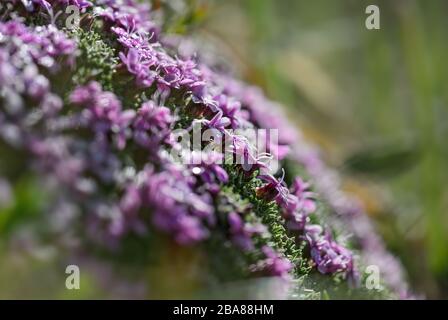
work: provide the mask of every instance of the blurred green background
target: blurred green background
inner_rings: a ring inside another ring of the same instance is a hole
[[[448,30],[448,0],[312,0],[183,0],[152,0],[156,7],[169,6],[174,13],[165,24],[170,31],[181,33],[189,31],[204,44],[210,44],[224,63],[230,65],[239,76],[262,87],[271,98],[284,104],[291,119],[301,127],[307,137],[322,147],[327,162],[344,174],[344,188],[361,198],[392,252],[399,256],[407,269],[412,287],[429,298],[448,298],[448,189],[446,185],[448,170],[448,92],[447,34]],[[91,274],[83,274],[83,291],[67,293],[64,286],[65,266],[57,261],[53,247],[33,248],[26,229],[10,250],[0,241],[0,290],[1,298],[17,297],[28,298],[37,297],[79,298],[144,296],[145,292],[137,281],[100,289],[99,282],[109,283],[109,276],[103,271],[104,267],[93,265]],[[183,253],[179,253],[179,263],[164,264],[156,274],[180,275],[195,285],[193,271],[185,272]],[[42,198],[32,182],[23,181],[14,192],[20,195],[23,205]],[[381,30],[366,30],[366,6],[374,3],[380,7]],[[0,234],[6,225],[7,217],[19,212],[23,213],[15,221],[34,214],[32,208],[18,206],[0,216]],[[159,298],[179,282],[176,276],[171,283],[163,284]],[[26,258],[14,252],[24,250],[33,254]],[[197,265],[201,265],[199,258],[187,257]],[[41,284],[48,284],[44,293]]]
[[[448,64],[446,56],[448,51],[448,2],[444,0],[390,0],[386,1],[338,0],[249,0],[239,1],[222,1],[202,2],[197,6],[208,11],[200,26],[198,36],[213,42],[244,78],[263,87],[270,97],[283,103],[287,108],[288,114],[300,124],[307,137],[323,147],[328,162],[345,174],[345,189],[360,196],[392,251],[402,259],[414,289],[430,298],[448,298],[448,189],[446,185],[448,170]],[[369,30],[365,27],[366,7],[375,3],[380,9],[381,30]]]

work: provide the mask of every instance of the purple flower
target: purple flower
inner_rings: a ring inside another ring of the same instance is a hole
[[[227,150],[226,149],[226,154],[233,154],[237,163],[240,164],[246,175],[249,176],[257,169],[268,171],[269,167],[269,162],[272,158],[272,156],[266,153],[259,154],[248,140],[248,139],[242,136],[233,134],[226,132],[226,146],[229,146]]]
[[[127,54],[126,56],[123,52],[118,53],[124,65],[126,65],[127,69],[130,73],[137,74],[142,70],[142,66],[140,56],[137,49],[131,48]]]
[[[65,0],[72,4],[77,6],[77,7],[82,9],[93,6],[93,5],[91,1],[83,0]]]
[[[210,152],[194,151],[189,153],[187,157],[189,158],[184,160],[185,161],[192,164],[189,165],[193,174],[200,177],[203,182],[206,186],[209,191],[213,194],[217,194],[220,190],[220,183],[224,184],[228,182],[229,178],[227,173],[221,166],[223,159],[223,155],[214,151]]]
[[[44,0],[31,0],[31,2],[36,4],[41,7],[47,9],[45,10],[49,10],[51,9],[51,5],[48,1]],[[29,0],[24,0],[23,2],[25,6],[26,7],[28,8],[32,5]]]
[[[172,234],[178,243],[188,245],[202,240],[208,237],[209,232],[204,223],[211,225],[215,223],[214,213],[210,198],[206,194],[200,195],[194,193],[192,189],[193,180],[176,169],[172,168],[164,172],[155,174],[148,172],[146,181],[144,185],[144,193],[143,202],[145,206],[154,211],[152,219],[155,225],[162,230]]]
[[[355,280],[357,275],[352,252],[340,244],[319,226],[310,224],[310,215],[316,212],[315,195],[301,178],[297,176],[289,190],[283,179],[264,172],[272,172],[269,161],[287,158],[303,165],[312,178],[315,189],[354,235],[366,262],[380,265],[386,282],[398,293],[405,294],[406,288],[399,263],[386,249],[358,203],[340,191],[337,174],[326,167],[314,148],[306,143],[298,130],[292,126],[277,104],[267,99],[262,92],[213,69],[203,63],[208,58],[176,54],[176,48],[167,48],[165,36],[159,37],[160,30],[153,21],[150,6],[133,0],[98,0],[94,2],[83,0],[20,0],[26,9],[43,18],[61,5],[73,4],[101,20],[103,31],[112,34],[113,48],[119,48],[120,69],[134,80],[140,98],[145,100],[139,108],[126,109],[116,94],[104,90],[99,83],[91,82],[59,95],[52,91],[52,81],[63,71],[70,72],[77,59],[76,41],[53,25],[29,27],[22,22],[29,20],[24,10],[13,10],[0,25],[0,139],[31,155],[24,160],[59,187],[58,202],[76,203],[78,211],[85,213],[87,235],[110,247],[118,245],[120,238],[130,231],[143,235],[148,220],[159,230],[166,233],[180,245],[192,245],[205,240],[214,229],[224,227],[228,237],[241,251],[254,250],[254,256],[259,252],[253,240],[255,235],[267,232],[264,225],[245,221],[244,211],[233,204],[223,226],[216,222],[222,184],[229,184],[229,175],[221,165],[224,157],[230,153],[244,171],[246,177],[260,169],[259,177],[264,183],[255,192],[260,199],[276,202],[288,231],[308,243],[312,261],[322,274],[345,274],[349,280]],[[184,112],[178,101],[183,101],[189,119],[206,127],[227,140],[225,153],[187,151],[174,141],[173,128],[178,125],[177,112]],[[249,269],[259,274],[287,278],[294,265],[279,252],[265,245],[259,258]],[[255,148],[253,138],[234,133],[231,129],[259,129],[279,129],[279,141],[272,141],[270,131],[260,132],[265,149]],[[167,148],[181,148],[182,155],[192,157],[188,163],[175,163]],[[11,191],[8,184],[0,179],[0,206],[9,201]],[[125,167],[139,172],[125,175]],[[69,94],[69,104],[64,106],[64,94]],[[63,82],[55,88],[61,89]]]
[[[300,209],[304,211],[306,214],[310,214],[316,210],[316,202],[314,198],[315,194],[309,190],[310,185],[304,182],[300,177],[296,177],[293,182],[290,189],[291,193],[297,197],[300,204]]]
[[[62,99],[58,96],[54,94],[49,93],[43,97],[40,107],[45,115],[51,116],[55,116],[62,108],[63,107],[63,103]]]
[[[51,170],[59,182],[78,191],[78,187],[81,180],[81,176],[86,167],[86,163],[84,159],[71,156],[69,151],[70,145],[69,140],[62,137],[51,137],[44,139],[32,139],[29,143],[29,149],[34,156],[35,156],[43,170]]]
[[[76,88],[71,94],[70,99],[72,103],[86,107],[83,111],[81,121],[91,128],[97,135],[99,139],[103,139],[108,134],[114,134],[115,143],[118,149],[124,149],[127,137],[127,130],[135,116],[135,110],[128,110],[122,111],[121,103],[115,95],[110,92],[106,92],[101,89],[101,85],[96,82],[92,82],[85,86]]]
[[[314,228],[308,228],[306,231],[306,238],[310,246],[312,260],[316,263],[319,272],[326,274],[333,274],[339,272],[343,272],[348,275],[352,275],[354,266],[353,257],[351,252],[342,246],[333,241],[328,231],[325,235],[321,235],[319,226]]]
[[[241,128],[240,127],[241,107],[241,103],[237,100],[232,99],[228,96],[223,94],[221,94],[213,98],[218,102],[218,108],[222,111],[224,116],[228,119],[230,120],[230,124],[233,129]]]
[[[260,261],[255,265],[251,268],[253,272],[260,272],[266,275],[271,276],[281,277],[288,280],[290,276],[289,273],[294,267],[292,263],[289,260],[273,250],[270,246],[263,246],[262,251],[265,256],[265,259]]]
[[[257,134],[259,149],[262,145],[262,147],[277,160],[282,160],[288,155],[290,151],[290,146],[286,145],[279,144],[277,140],[272,137],[272,134],[275,134],[275,131],[267,130],[258,130]]]
[[[230,212],[228,216],[229,230],[230,236],[233,243],[244,251],[249,251],[254,249],[254,245],[252,239],[255,234],[262,234],[268,232],[265,226],[261,224],[252,224],[245,223],[239,214],[235,212]]]
[[[58,3],[66,5],[74,5],[81,9],[82,9],[93,6],[92,2],[84,0],[50,0],[52,1],[46,0],[21,0],[22,3],[28,11],[33,11],[34,9],[33,4],[35,4],[47,10],[51,10],[52,8],[52,3],[58,4]]]
[[[229,121],[231,120],[226,117],[224,117],[222,112],[218,111],[213,117],[211,120],[203,119],[201,121],[207,128],[214,129],[218,130],[219,132],[223,132],[227,126],[229,126],[231,122]]]
[[[263,199],[269,202],[274,200],[281,205],[287,204],[291,200],[288,188],[285,185],[283,180],[285,174],[283,170],[283,175],[279,181],[273,176],[269,174],[260,175],[258,178],[268,183],[263,186],[256,189],[256,193],[258,197]]]
[[[157,106],[152,100],[143,104],[139,110],[138,108],[137,114],[133,122],[132,126],[134,130],[134,140],[140,145],[146,148],[153,148],[163,142],[168,143],[170,134],[170,125],[174,122],[174,118],[168,108],[161,106]]]
[[[135,216],[140,208],[142,207],[142,197],[139,188],[134,185],[131,185],[126,189],[125,193],[120,202],[120,210],[127,216]]]
[[[123,52],[118,53],[123,63],[127,68],[130,73],[135,75],[137,80],[137,84],[142,87],[150,87],[153,83],[155,79],[156,75],[154,71],[150,70],[150,67],[154,65],[155,63],[154,59],[146,59],[144,60],[137,49],[131,48],[126,56]]]

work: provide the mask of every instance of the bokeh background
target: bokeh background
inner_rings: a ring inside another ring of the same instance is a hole
[[[446,55],[448,51],[448,21],[446,17],[448,2],[443,0],[386,0],[382,1],[344,0],[337,1],[325,0],[232,0],[201,3],[197,15],[200,27],[197,34],[214,42],[242,76],[246,79],[261,86],[270,97],[281,102],[287,107],[288,113],[303,129],[307,137],[324,148],[328,162],[345,174],[345,189],[360,196],[392,251],[401,258],[409,274],[410,281],[415,290],[429,298],[448,298],[448,142],[448,63]],[[381,30],[369,30],[365,27],[366,7],[375,3],[380,9]]]
[[[448,63],[446,58],[448,50],[448,2],[444,0],[224,0],[153,0],[154,7],[167,6],[172,13],[165,22],[165,27],[172,33],[190,33],[202,44],[208,44],[214,60],[219,59],[241,77],[263,88],[269,97],[282,103],[291,119],[300,126],[308,138],[322,147],[327,162],[344,174],[344,188],[360,197],[392,252],[400,257],[408,273],[410,282],[415,292],[429,298],[448,298],[448,142]],[[53,258],[56,248],[44,245],[36,247],[24,222],[36,215],[45,198],[31,179],[21,181],[14,189],[17,205],[7,210],[0,208],[0,237],[7,236],[13,226],[24,225],[15,235],[12,249],[0,240],[0,290],[0,297],[45,298],[140,297],[144,291],[134,270],[127,270],[127,274],[135,274],[135,281],[107,287],[113,270],[107,265],[98,265],[86,259],[83,264],[91,265],[92,273],[82,273],[83,290],[79,292],[67,291],[64,286],[64,265]],[[171,278],[172,282],[160,284],[156,298],[167,298],[172,291],[182,296],[181,290],[194,291],[197,269],[186,267],[184,261],[193,261],[193,265],[201,265],[200,257],[188,251],[171,253],[169,261],[157,269],[148,271],[152,278]],[[366,30],[366,6],[376,4],[380,9],[381,30]],[[150,253],[163,257],[164,247]],[[31,255],[20,254],[24,249]],[[181,277],[182,289],[177,285]]]

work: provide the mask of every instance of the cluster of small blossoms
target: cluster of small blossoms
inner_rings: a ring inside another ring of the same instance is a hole
[[[362,258],[365,265],[376,265],[380,268],[384,283],[398,295],[403,298],[411,297],[407,284],[404,278],[404,270],[400,263],[386,248],[382,240],[378,235],[358,200],[341,191],[341,183],[338,173],[327,167],[321,159],[318,148],[304,140],[303,136],[298,128],[291,128],[285,116],[275,108],[271,101],[267,101],[259,89],[238,84],[232,84],[234,95],[238,97],[254,110],[252,121],[262,127],[279,126],[286,129],[282,131],[289,133],[280,136],[284,139],[293,137],[293,141],[287,141],[290,147],[288,158],[304,167],[311,178],[319,196],[329,204],[332,210],[343,222],[347,229],[346,231],[351,235],[362,250]],[[341,257],[348,256],[342,260],[351,261],[347,263],[343,263],[353,280],[360,271],[353,267],[353,260],[348,257],[352,254],[342,247],[337,251]],[[321,236],[323,232],[321,227],[310,225],[303,230],[316,230]],[[304,225],[304,215],[300,215],[298,220],[301,229]],[[331,238],[325,233],[320,238],[331,242]],[[313,195],[306,191],[306,194],[311,197],[309,204],[313,202]],[[292,186],[292,193],[296,193],[297,187]],[[291,223],[292,228],[297,230],[296,223]],[[319,265],[319,259],[314,258],[315,262]],[[276,110],[276,114],[272,115],[272,110]],[[301,180],[297,178],[294,184]],[[333,243],[327,247],[334,247]],[[313,236],[308,239],[313,239]]]
[[[303,136],[299,129],[291,126],[279,107],[274,102],[267,100],[259,89],[245,85],[240,82],[227,77],[221,77],[220,81],[225,84],[227,91],[242,102],[250,112],[250,121],[258,127],[267,128],[275,127],[284,128],[279,132],[280,138],[278,147],[283,150],[282,155],[286,155],[288,159],[301,165],[312,179],[314,188],[322,199],[328,203],[333,211],[343,222],[350,234],[362,250],[362,259],[365,265],[376,265],[380,268],[384,283],[400,297],[405,298],[412,296],[409,292],[408,285],[404,278],[404,271],[399,261],[386,248],[382,240],[378,235],[359,201],[341,191],[340,178],[335,171],[327,167],[321,159],[318,148],[304,140]],[[320,226],[311,225],[307,226],[307,216],[315,210],[314,194],[308,191],[309,185],[303,183],[302,178],[296,177],[291,188],[291,193],[297,195],[297,190],[302,190],[303,197],[307,198],[306,205],[307,209],[302,211],[299,215],[286,215],[288,228],[294,231],[305,231],[305,237],[311,246],[321,243],[328,242],[327,247],[333,248],[337,245]],[[340,256],[334,260],[338,266],[340,261],[347,261],[340,264],[339,270],[345,269],[347,274],[352,281],[356,279],[359,272],[353,262],[352,253],[341,246],[335,253],[331,252],[330,256]],[[314,254],[314,260],[318,266],[322,263],[321,255]],[[316,232],[322,241],[310,241],[316,237]],[[321,272],[325,272],[325,268],[321,268]],[[279,185],[274,182],[272,186]]]
[[[85,86],[76,88],[71,94],[70,99],[71,103],[77,106],[84,108],[79,119],[79,124],[91,128],[94,132],[96,141],[107,141],[107,136],[110,132],[114,133],[116,147],[120,150],[124,149],[126,145],[128,129],[136,114],[134,110],[122,110],[121,103],[113,93],[103,91],[100,84],[92,82]]]
[[[240,248],[245,251],[249,251],[254,249],[253,236],[256,235],[262,235],[267,233],[267,227],[260,223],[253,224],[249,224],[244,221],[242,216],[238,213],[233,211],[228,214],[229,232],[231,236],[231,240]]]
[[[124,47],[120,55],[122,62],[130,73],[134,75],[139,86],[155,86],[160,94],[167,96],[173,91],[187,92],[193,94],[193,101],[200,105],[203,114],[211,114],[211,119],[202,118],[201,122],[208,128],[214,129],[225,135],[231,135],[227,128],[238,129],[240,124],[236,115],[244,114],[247,119],[244,123],[262,116],[255,110],[246,108],[243,113],[243,105],[249,106],[251,100],[240,102],[222,87],[208,80],[214,76],[213,72],[205,67],[198,66],[191,60],[174,59],[170,56],[160,47],[160,43],[149,43],[149,36],[132,30],[126,31],[122,28],[111,28],[117,34],[118,40]],[[275,200],[279,205],[293,217],[293,222],[297,224],[297,219],[302,219],[301,223],[306,224],[306,217],[300,217],[304,213],[295,211],[309,211],[303,209],[298,197],[289,193],[282,180],[278,180],[271,175],[261,175],[259,178],[268,183],[257,190],[257,195],[268,202]],[[345,248],[331,251],[321,244],[329,238],[321,235],[321,241],[309,241],[313,252],[322,251],[322,253],[311,255],[319,266],[318,270],[324,273],[344,272],[350,275],[354,274],[352,257]],[[234,141],[234,151],[254,159],[257,155],[249,154],[250,147],[246,141],[239,139],[236,135],[231,137]],[[274,156],[280,161],[287,155],[287,145],[290,141],[288,135],[280,137],[282,145],[268,146],[268,150],[278,150]],[[264,124],[264,128],[279,128],[281,123],[275,121],[278,117],[272,116],[269,123]],[[322,268],[322,264],[328,264],[333,262],[334,267]],[[329,241],[333,248],[339,248],[334,241]],[[328,260],[321,260],[319,256],[327,256]],[[307,197],[299,193],[303,190],[298,189],[299,197]],[[299,230],[303,232],[307,230],[304,226]],[[303,236],[308,240],[312,237]]]
[[[358,276],[353,253],[332,237],[330,228],[311,223],[310,215],[317,215],[316,195],[301,177],[296,177],[289,188],[283,178],[277,179],[268,160],[292,159],[308,169],[318,193],[322,193],[336,212],[345,211],[330,193],[322,181],[326,175],[319,159],[307,153],[307,145],[282,114],[279,106],[265,98],[261,91],[221,74],[192,57],[179,57],[164,45],[164,36],[152,20],[150,7],[133,0],[99,0],[95,1],[73,0],[10,1],[17,14],[7,14],[4,22],[0,22],[0,138],[11,144],[29,151],[43,174],[52,176],[75,193],[67,193],[67,201],[78,204],[86,214],[87,234],[114,245],[130,232],[148,233],[147,220],[155,228],[170,235],[179,245],[193,245],[208,238],[216,229],[225,226],[229,240],[244,252],[259,250],[259,259],[248,268],[256,274],[289,279],[296,267],[277,246],[267,242],[257,249],[253,238],[262,235],[268,236],[269,225],[247,222],[245,214],[236,209],[227,213],[225,224],[218,221],[217,197],[222,196],[222,187],[230,183],[230,173],[222,167],[223,154],[211,151],[197,153],[193,150],[184,150],[172,134],[182,115],[189,119],[188,130],[199,124],[231,142],[227,152],[244,161],[239,166],[243,179],[250,180],[255,174],[260,186],[253,191],[259,201],[277,206],[285,228],[294,235],[297,247],[305,240],[316,269],[323,274],[342,274],[355,284]],[[61,5],[76,5],[85,14],[102,21],[101,32],[111,37],[120,60],[119,71],[132,79],[127,85],[142,94],[137,102],[129,104],[116,93],[106,91],[99,82],[77,83],[73,91],[56,94],[50,90],[57,87],[55,78],[63,68],[75,68],[83,62],[76,59],[76,39],[70,39],[52,24],[28,28],[17,15],[24,14],[19,8],[25,9],[25,16],[52,10]],[[267,133],[263,137],[267,152],[259,152],[250,138],[233,130],[249,128],[279,129],[279,140],[273,143]],[[168,150],[177,150],[190,161],[179,163]],[[357,231],[353,221],[352,231],[363,240],[367,238]],[[374,246],[367,244],[363,247],[368,251]],[[384,256],[387,252],[381,247],[379,253]],[[61,96],[68,97],[65,105]]]
[[[181,244],[189,244],[197,242],[207,238],[210,230],[205,226],[213,226],[216,222],[211,198],[208,192],[199,193],[194,188],[197,183],[197,178],[190,174],[186,174],[177,168],[171,167],[162,172],[150,175],[146,178],[142,188],[143,196],[141,198],[143,205],[154,206],[154,210],[152,218],[155,225],[162,230],[172,234],[177,242]]]
[[[411,298],[413,297],[409,290],[407,283],[404,279],[404,271],[402,266],[398,259],[391,254],[386,248],[382,240],[375,230],[370,220],[364,211],[361,203],[356,199],[348,195],[341,191],[341,184],[339,175],[333,170],[327,167],[319,157],[319,153],[317,148],[302,140],[301,142],[302,148],[296,148],[292,156],[296,161],[302,164],[313,178],[315,184],[319,191],[321,196],[325,198],[331,206],[337,216],[342,219],[344,223],[356,242],[362,250],[362,257],[367,265],[375,265],[379,267],[385,283],[401,298]]]
[[[136,85],[143,89],[152,87],[163,102],[172,94],[185,93],[191,94],[194,104],[189,112],[197,117],[199,121],[206,127],[215,129],[233,141],[232,148],[235,155],[250,157],[256,159],[255,155],[249,154],[249,150],[253,150],[246,140],[238,136],[234,136],[226,129],[230,128],[237,129],[241,121],[239,116],[244,113],[241,109],[241,103],[232,97],[224,93],[222,88],[218,87],[211,81],[206,81],[214,75],[206,66],[201,66],[190,59],[185,60],[171,57],[161,44],[154,40],[154,34],[149,30],[140,24],[139,20],[115,21],[106,17],[112,22],[109,26],[110,30],[117,36],[117,40],[122,46],[119,56],[127,71],[135,77]],[[196,182],[185,184],[186,188],[181,191],[176,189],[176,194],[181,194],[180,199],[172,199],[169,193],[174,191],[171,187],[167,187],[168,192],[160,194],[160,186],[150,189],[154,191],[156,196],[152,196],[151,206],[157,208],[154,223],[163,230],[169,231],[175,234],[175,238],[182,243],[188,243],[204,239],[209,232],[202,224],[200,220],[206,220],[208,225],[213,225],[213,212],[204,205],[200,206],[208,210],[196,210],[188,201],[192,193],[191,189],[195,186],[195,192],[199,193],[201,189]],[[219,191],[219,184],[227,183],[228,177],[225,171],[220,165],[223,155],[212,153],[204,153],[196,154],[192,152],[189,162],[195,164],[187,166],[193,176],[188,179],[195,181],[198,177],[202,187],[205,191],[202,197],[216,195]],[[229,220],[233,240],[239,239],[238,243],[245,242],[244,248],[250,247],[250,235],[258,233],[257,227],[245,225],[241,227],[236,215],[230,215]],[[147,129],[156,130],[159,126],[167,128],[160,117],[154,117],[153,121],[159,119],[159,123],[149,122],[144,123],[149,126],[143,134],[147,134]],[[123,17],[122,7],[113,7],[109,14]],[[155,109],[152,113],[168,114],[168,109],[162,106]],[[169,203],[177,204],[176,210],[170,209],[171,216],[166,213]],[[252,170],[263,164],[255,162]],[[170,184],[165,178],[161,183]],[[156,175],[149,180],[158,180]],[[183,181],[180,175],[176,181]],[[135,202],[144,203],[141,198]],[[152,134],[150,138],[161,136]],[[132,186],[130,190],[135,190],[136,186]],[[211,115],[209,120],[204,115]],[[168,179],[174,183],[176,179]],[[202,203],[195,200],[196,205]],[[167,177],[165,171],[162,176]]]
[[[84,0],[13,0],[10,2],[16,3],[21,2],[26,9],[30,12],[32,12],[38,7],[49,10],[52,9],[52,6],[59,5],[74,5],[81,9],[82,8],[84,8],[92,6],[92,2]]]
[[[321,226],[311,224],[309,216],[316,211],[316,196],[310,189],[310,184],[303,181],[302,177],[295,177],[290,188],[285,185],[283,172],[283,177],[279,179],[270,174],[263,174],[258,177],[267,183],[256,190],[257,196],[268,201],[275,201],[280,209],[288,230],[297,235],[298,239],[305,240],[310,248],[311,256],[319,271],[324,274],[342,273],[353,283],[359,282],[358,272],[355,267],[353,254],[346,248],[337,243]],[[291,149],[295,148],[300,136],[300,132],[291,126],[281,112],[279,106],[265,98],[257,88],[247,86],[236,81],[226,79],[220,81],[227,81],[226,91],[241,102],[248,112],[250,122],[260,128],[283,128],[279,132],[279,144],[270,148],[277,151],[274,157],[280,160],[290,155]]]
[[[292,263],[287,259],[276,252],[270,247],[264,246],[262,249],[262,251],[266,257],[266,259],[261,260],[256,264],[252,267],[252,271],[257,272],[265,273],[265,275],[270,276],[275,276],[282,277],[288,280],[289,276],[289,273],[294,267]]]
[[[0,103],[2,107],[0,111],[0,137],[12,146],[24,148],[31,151],[35,150],[40,141],[45,141],[44,132],[49,121],[53,120],[61,110],[63,106],[63,101],[59,96],[51,91],[51,77],[57,73],[61,68],[70,68],[75,58],[75,42],[71,40],[62,32],[51,26],[46,26],[30,28],[18,21],[0,22]],[[61,168],[60,172],[64,175],[76,169],[69,170],[74,164],[72,160],[64,164],[67,170]],[[59,140],[53,137],[53,145]],[[59,154],[63,153],[61,148]],[[31,106],[36,106],[32,110]]]
[[[51,74],[57,72],[59,68],[63,67],[63,63],[56,63],[56,60],[64,59],[67,66],[73,62],[75,45],[73,41],[67,38],[65,34],[51,26],[39,27],[32,29],[17,21],[10,21],[0,24],[0,83],[2,94],[2,100],[5,107],[4,117],[15,118],[19,121],[23,120],[23,113],[29,100],[38,105],[43,115],[52,116],[62,108],[62,101],[58,96],[51,92],[51,85],[49,79],[40,73],[42,68]]]
[[[358,276],[354,267],[353,254],[347,249],[340,245],[331,238],[328,232],[323,232],[322,226],[310,224],[309,215],[315,212],[316,208],[316,204],[312,192],[308,190],[308,184],[303,182],[300,177],[296,177],[290,191],[285,185],[282,177],[279,181],[271,175],[262,175],[258,177],[268,183],[256,190],[258,196],[269,201],[275,200],[281,209],[281,212],[286,222],[287,228],[292,232],[297,234],[298,238],[306,241],[310,248],[311,256],[319,271],[324,274],[330,274],[343,273],[353,282],[358,281]]]

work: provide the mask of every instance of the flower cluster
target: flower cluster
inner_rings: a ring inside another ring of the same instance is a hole
[[[151,100],[142,105],[138,111],[133,124],[134,140],[140,145],[148,150],[156,147],[162,143],[170,143],[170,128],[174,121],[174,118],[168,108],[163,106],[156,106]]]
[[[27,26],[16,14],[7,16],[0,24],[0,139],[31,154],[31,167],[56,180],[66,192],[61,192],[60,201],[77,205],[84,214],[82,222],[86,224],[86,236],[114,247],[130,233],[145,234],[152,228],[167,234],[179,245],[194,245],[210,238],[215,231],[223,234],[243,254],[258,258],[246,267],[255,274],[289,279],[300,272],[297,260],[309,260],[318,272],[327,275],[342,274],[356,284],[359,275],[353,253],[334,236],[317,209],[319,201],[326,201],[337,214],[345,219],[367,254],[367,261],[374,256],[396,263],[384,248],[362,211],[339,190],[337,184],[328,181],[329,171],[296,129],[290,125],[277,104],[268,100],[259,89],[249,86],[215,70],[196,57],[180,57],[164,44],[164,35],[153,21],[150,7],[133,0],[58,0],[11,1],[15,8],[23,6],[27,15],[65,5],[76,5],[87,16],[100,20],[99,28],[113,44],[120,62],[114,80],[119,86],[126,85],[135,95],[126,95],[126,90],[106,91],[103,83],[92,80],[81,82],[66,76],[85,62],[77,59],[76,32],[68,36],[53,25]],[[190,131],[197,124],[213,130],[222,138],[231,142],[229,150],[233,157],[243,159],[231,172],[221,164],[225,154],[216,151],[199,152],[184,149],[173,136],[173,129],[178,125]],[[239,195],[254,205],[248,209],[260,220],[250,221],[245,211],[235,205],[223,212],[218,204],[220,198],[237,191],[235,179],[252,187]],[[304,167],[313,180],[308,184],[300,177],[293,177],[290,188],[285,181],[286,171],[279,180],[270,160],[281,161],[286,159]],[[254,145],[253,138],[237,132],[248,128],[279,129],[279,141],[272,142],[268,132],[258,138],[264,141],[267,153],[259,151]],[[292,248],[284,248],[284,242],[274,240],[279,228],[292,237]],[[269,206],[280,226],[273,226],[264,220],[263,206]],[[291,257],[284,253],[291,249],[297,253],[302,244],[307,245],[309,256]],[[401,277],[395,277],[390,284],[397,292],[404,293]],[[170,154],[169,150],[177,150],[190,161],[180,163]],[[0,200],[10,187],[4,180],[0,180]]]
[[[209,232],[205,225],[213,226],[215,222],[214,209],[212,205],[210,196],[206,193],[202,194],[198,194],[194,192],[193,187],[196,181],[192,176],[185,176],[183,172],[173,168],[154,175],[149,175],[143,188],[145,203],[154,208],[153,219],[155,225],[161,229],[173,235],[176,240],[181,244],[190,244],[205,239]]]
[[[409,292],[408,286],[404,278],[404,273],[403,268],[400,263],[386,248],[382,240],[376,232],[370,220],[364,212],[361,204],[357,200],[341,191],[339,176],[335,171],[327,167],[319,157],[318,149],[301,139],[300,143],[303,148],[295,148],[291,158],[304,166],[313,178],[315,184],[319,191],[321,196],[328,202],[337,215],[347,227],[347,231],[353,235],[354,239],[362,250],[364,260],[367,265],[377,265],[381,269],[383,278],[387,284],[399,297],[404,298],[413,297]]]
[[[252,239],[254,235],[262,235],[267,232],[266,228],[263,224],[259,223],[253,224],[245,223],[243,219],[238,212],[231,212],[228,214],[229,232],[231,235],[231,240],[240,248],[245,251],[249,251],[254,249],[254,245]]]
[[[276,252],[269,246],[264,246],[262,249],[263,254],[265,255],[265,259],[261,260],[255,265],[252,266],[252,270],[255,272],[260,272],[268,276],[288,277],[288,273],[293,269],[292,263],[287,259],[286,259]]]
[[[43,114],[50,115],[56,113],[62,106],[62,101],[58,96],[51,92],[49,79],[39,72],[45,68],[49,73],[53,73],[64,66],[62,62],[56,63],[56,60],[65,59],[65,66],[69,66],[73,61],[76,47],[74,41],[70,40],[64,33],[51,26],[41,27],[31,29],[18,21],[11,21],[0,24],[0,84],[3,102],[10,116],[17,116],[25,111],[26,103],[25,99],[30,99],[42,109]]]
[[[283,182],[284,176],[279,180],[270,175],[263,175],[259,177],[268,183],[257,189],[257,195],[262,198],[268,201],[276,201],[282,210],[282,213],[286,221],[288,229],[307,241],[311,251],[311,256],[319,271],[324,274],[334,274],[342,271],[347,276],[352,278],[355,274],[353,257],[349,250],[336,243],[328,234],[323,234],[322,228],[318,225],[310,225],[308,216],[316,210],[316,206],[315,201],[312,197],[313,193],[307,190],[308,186],[300,177],[296,177],[290,191]]]
[[[72,93],[69,100],[74,104],[80,106],[86,106],[81,115],[80,123],[91,128],[95,133],[95,139],[99,140],[103,140],[107,139],[107,135],[113,132],[116,139],[116,147],[121,150],[125,148],[126,144],[126,136],[127,130],[135,116],[135,110],[122,110],[121,103],[113,93],[109,92],[103,92],[99,83],[92,82],[86,86],[76,88]]]

